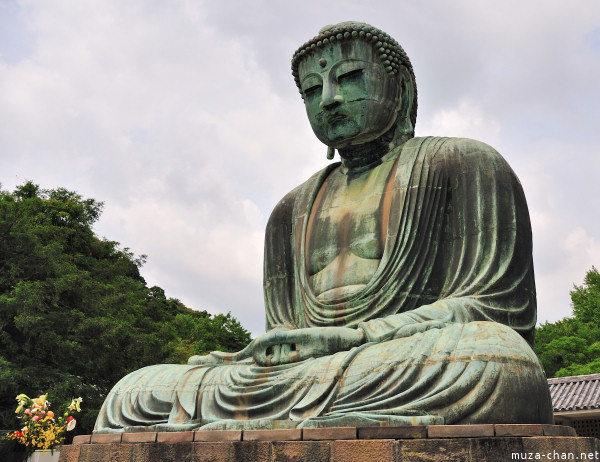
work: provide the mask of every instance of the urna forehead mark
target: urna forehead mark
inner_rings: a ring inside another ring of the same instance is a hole
[[[298,62],[298,78],[301,83],[308,74],[326,72],[342,62],[348,62],[355,61],[368,62],[374,65],[384,68],[377,56],[376,51],[372,45],[364,42],[355,41],[346,43],[333,43],[326,46],[307,55]]]

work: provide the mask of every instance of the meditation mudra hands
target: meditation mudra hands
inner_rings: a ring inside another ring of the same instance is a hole
[[[364,331],[360,328],[334,327],[311,327],[313,328],[290,329],[275,329],[258,337],[242,350],[234,353],[214,352],[204,356],[193,356],[188,360],[188,364],[207,365],[215,364],[232,363],[245,360],[253,360],[258,366],[273,366],[298,362],[311,358],[326,356],[342,351],[347,351],[364,343],[366,339]],[[445,322],[434,320],[420,322],[408,322],[389,333],[393,334],[387,339],[408,337],[432,329],[442,328],[449,325]]]
[[[204,356],[193,356],[188,360],[188,364],[207,365],[215,364],[232,363],[253,358],[256,363],[261,366],[272,366],[297,362],[312,358],[330,355],[342,351],[346,351],[365,342],[364,332],[360,329],[341,327],[313,327],[309,328],[282,330],[274,330],[260,336],[239,352],[233,353],[213,352]]]
[[[360,329],[341,327],[313,327],[291,330],[270,332],[259,337],[255,341],[252,352],[252,356],[257,364],[263,366],[272,366],[297,362],[312,358],[330,355],[340,351],[346,351],[363,343],[365,339],[364,332]]]
[[[347,351],[366,342],[366,336],[362,329],[342,327],[313,327],[292,330],[272,331],[259,337],[253,341],[252,356],[257,364],[263,366],[271,366],[298,362],[306,359],[330,355],[342,351]],[[442,321],[434,320],[419,322],[410,321],[395,330],[392,338],[404,338],[433,329],[443,328],[448,324]]]

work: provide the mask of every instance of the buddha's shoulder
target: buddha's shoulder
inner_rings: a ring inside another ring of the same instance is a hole
[[[314,174],[308,179],[290,191],[278,202],[273,210],[269,219],[269,223],[284,222],[288,222],[291,220],[296,202],[305,200],[315,194],[319,186],[331,171],[339,166],[339,162],[331,164]]]
[[[470,170],[477,169],[511,171],[510,167],[501,154],[492,147],[487,144],[477,140],[466,138],[436,137],[420,137],[409,140],[406,144],[404,149],[417,149],[425,154],[430,160],[431,166],[458,167]]]

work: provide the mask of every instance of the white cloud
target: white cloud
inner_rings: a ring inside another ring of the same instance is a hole
[[[430,121],[426,121],[417,125],[417,136],[421,136],[431,134],[438,136],[449,136],[482,139],[487,143],[492,145],[496,143],[500,132],[500,124],[489,115],[485,115],[477,105],[471,102],[461,101],[457,108],[445,109],[440,109],[433,117]]]
[[[583,281],[585,274],[593,265],[597,266],[600,261],[600,242],[594,237],[589,235],[584,228],[577,226],[567,234],[552,233],[554,243],[553,250],[556,254],[554,259],[556,264],[549,267],[545,267],[543,272],[537,275],[538,305],[538,311],[540,319],[554,321],[566,316],[572,316],[569,293],[573,288],[573,284],[580,285]],[[560,305],[557,309],[557,301],[560,301]]]

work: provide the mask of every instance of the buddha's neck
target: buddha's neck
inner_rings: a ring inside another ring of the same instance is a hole
[[[349,172],[359,172],[373,168],[381,163],[381,159],[397,145],[399,140],[401,142],[406,141],[402,139],[395,140],[397,133],[394,127],[378,138],[369,142],[354,146],[350,146],[338,150],[341,158],[343,170]]]

